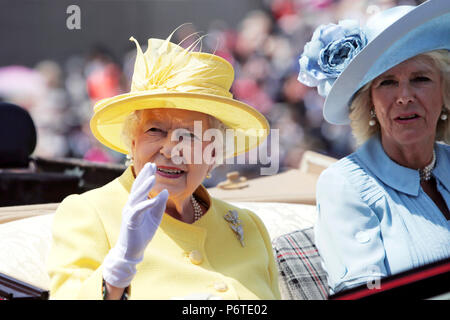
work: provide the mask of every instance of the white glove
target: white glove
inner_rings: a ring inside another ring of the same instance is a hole
[[[149,199],[148,195],[155,182],[156,165],[152,163],[146,163],[134,182],[127,202],[122,211],[122,219],[120,233],[116,244],[108,253],[103,263],[103,278],[106,282],[115,287],[124,288],[128,287],[136,272],[136,265],[142,261],[145,249],[152,238],[161,222],[165,209],[168,196],[168,191],[165,189],[159,193],[156,197]]]

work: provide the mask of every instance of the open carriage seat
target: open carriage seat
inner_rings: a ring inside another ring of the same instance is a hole
[[[320,258],[314,245],[312,230],[315,218],[315,206],[306,204],[298,204],[266,202],[231,202],[235,205],[252,210],[262,219],[266,226],[272,241],[275,257],[278,261],[280,289],[283,299],[326,299],[326,276],[320,266]],[[46,261],[51,242],[51,227],[54,213],[59,203],[21,206],[13,206],[0,208],[0,272],[7,275],[48,291],[50,280],[46,271]]]
[[[331,159],[310,152],[301,167],[278,175],[248,180],[248,190],[224,189],[213,188],[209,189],[212,195],[230,202],[237,206],[251,210],[261,218],[268,230],[278,264],[280,289],[283,299],[325,299],[327,294],[326,276],[320,265],[320,258],[315,247],[312,230],[316,216],[314,188],[321,167]],[[54,213],[60,200],[53,203],[45,203],[10,206],[0,205],[0,273],[48,291],[50,280],[46,271],[46,261],[51,242],[51,229]],[[48,161],[46,170],[65,175],[71,172],[78,172],[77,181],[78,193],[82,192],[80,184],[86,188],[92,188],[94,182],[111,180],[120,174],[124,168],[118,165],[96,164],[75,160]],[[270,197],[266,197],[267,185],[277,185],[277,195]],[[302,187],[296,190],[282,181],[293,181],[297,183],[303,182]],[[307,171],[313,168],[315,172]],[[5,174],[2,170],[0,177]]]

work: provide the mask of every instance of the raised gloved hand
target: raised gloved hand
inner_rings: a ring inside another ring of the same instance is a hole
[[[133,185],[127,202],[123,209],[121,227],[118,239],[116,244],[108,253],[103,263],[103,279],[108,283],[113,286],[121,288],[126,288],[131,282],[136,272],[136,265],[142,261],[145,249],[152,238],[161,222],[162,217],[164,213],[169,192],[165,189],[159,193],[156,197],[149,199],[148,195],[155,182],[156,165],[152,163],[146,163],[138,175]]]

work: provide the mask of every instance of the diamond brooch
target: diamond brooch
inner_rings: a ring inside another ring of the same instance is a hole
[[[242,247],[244,247],[244,235],[242,226],[237,211],[233,210],[229,210],[227,214],[223,217],[228,223],[230,227],[236,235],[241,243]]]

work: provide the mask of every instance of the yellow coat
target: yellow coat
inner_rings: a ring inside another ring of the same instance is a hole
[[[204,187],[200,186],[195,192],[196,196],[209,204],[209,209],[202,218],[192,224],[186,224],[164,213],[160,227],[146,249],[143,261],[137,265],[137,272],[131,283],[129,299],[167,299],[185,297],[193,294],[208,293],[227,299],[281,299],[278,287],[278,273],[272,250],[270,238],[261,220],[251,211],[237,208],[225,202],[210,197]],[[53,241],[48,260],[48,269],[51,280],[50,293],[51,299],[102,299],[102,262],[110,249],[117,241],[121,220],[121,211],[127,200],[134,178],[129,168],[121,176],[103,187],[78,195],[71,195],[62,202],[56,211],[52,229]],[[231,208],[238,212],[244,231],[244,248],[223,217]]]

